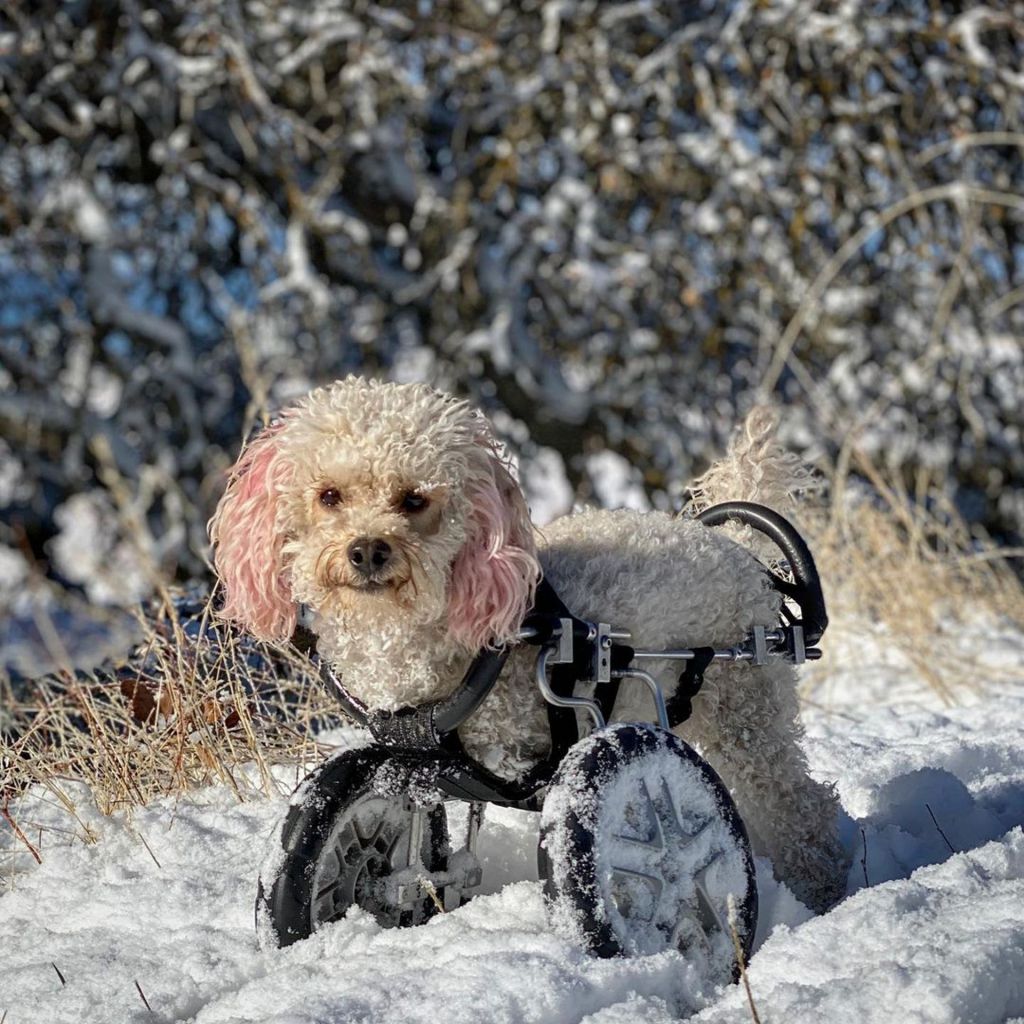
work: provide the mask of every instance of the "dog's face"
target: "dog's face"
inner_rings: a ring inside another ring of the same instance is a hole
[[[311,420],[307,412],[283,440],[282,449],[291,462],[291,481],[283,495],[279,527],[285,538],[282,553],[291,576],[293,597],[331,618],[353,613],[366,621],[399,616],[417,624],[437,620],[444,613],[451,568],[466,538],[469,507],[463,498],[467,468],[463,448],[473,440],[434,422],[426,414],[433,404],[397,410],[364,400],[342,420],[319,402]]]
[[[243,451],[211,526],[217,569],[227,592],[223,614],[265,638],[280,639],[292,633],[297,603],[308,604],[320,617],[353,631],[436,624],[469,649],[505,640],[514,632],[532,596],[538,568],[524,500],[499,456],[487,422],[466,404],[420,385],[381,384],[350,378],[314,392],[286,413]]]

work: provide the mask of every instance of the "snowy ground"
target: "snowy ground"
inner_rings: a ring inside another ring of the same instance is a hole
[[[198,1024],[294,1024],[484,1022],[655,1024],[696,1013],[698,1022],[750,1021],[751,1014],[743,988],[700,993],[682,958],[670,953],[630,960],[594,960],[555,936],[546,923],[534,865],[536,823],[532,814],[492,811],[484,836],[487,895],[420,928],[387,932],[361,912],[284,951],[260,952],[255,948],[252,918],[254,883],[266,838],[287,799],[238,802],[228,790],[211,788],[183,800],[154,803],[127,823],[78,810],[98,841],[44,844],[42,865],[7,849],[0,901],[0,1018],[7,1024],[194,1021]],[[822,918],[814,918],[771,878],[770,863],[758,862],[763,915],[748,975],[759,1015],[764,1022],[1004,1022],[1024,1015],[1024,642],[1011,634],[999,654],[1015,681],[967,706],[946,709],[898,668],[876,665],[859,676],[860,694],[846,681],[842,703],[831,694],[829,711],[809,710],[807,746],[817,775],[837,780],[847,818],[842,824],[853,855],[848,899]],[[46,801],[17,809],[20,819],[68,820]],[[978,646],[992,648],[992,633],[977,636]],[[885,703],[889,692],[899,692],[899,706]]]

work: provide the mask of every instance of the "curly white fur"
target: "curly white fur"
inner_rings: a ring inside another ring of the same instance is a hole
[[[223,614],[270,640],[290,636],[298,603],[311,608],[320,648],[352,693],[372,708],[393,708],[441,698],[453,690],[480,645],[506,643],[529,605],[540,568],[575,615],[628,628],[639,647],[726,645],[741,639],[755,624],[776,625],[780,600],[753,554],[719,530],[660,513],[583,511],[547,526],[537,549],[521,493],[506,469],[486,420],[464,403],[420,385],[383,384],[350,378],[311,394],[243,453],[211,525],[216,561],[227,594]],[[780,876],[806,904],[822,910],[841,897],[846,870],[836,831],[837,800],[831,788],[810,779],[803,754],[793,667],[780,661],[764,667],[712,667],[681,735],[703,752],[733,792],[757,851],[770,856]],[[532,678],[533,651],[515,650],[497,687],[459,733],[468,752],[497,773],[515,777],[544,757],[550,744],[545,706]],[[703,478],[705,497],[747,499],[780,498],[807,481],[798,463],[774,446],[765,420],[754,418],[727,458]],[[370,579],[352,566],[352,543],[367,538],[386,540],[390,561]],[[649,718],[644,695],[624,688],[615,717]],[[671,665],[660,666],[662,680],[672,679]]]

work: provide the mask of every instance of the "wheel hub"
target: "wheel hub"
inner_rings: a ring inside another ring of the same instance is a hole
[[[709,891],[708,874],[723,853],[707,830],[713,819],[699,813],[681,814],[665,777],[652,783],[642,776],[623,808],[620,821],[612,825],[607,857],[611,898],[621,917],[648,929],[656,929],[671,946],[685,952],[692,950],[694,943],[706,948],[708,931],[724,931],[724,923]]]
[[[318,927],[340,917],[354,903],[373,913],[383,925],[400,925],[403,911],[409,909],[388,902],[384,880],[397,869],[405,867],[403,851],[407,852],[409,829],[407,816],[399,805],[382,797],[369,797],[355,804],[337,821],[332,839],[327,843],[315,870],[313,894],[314,917]]]

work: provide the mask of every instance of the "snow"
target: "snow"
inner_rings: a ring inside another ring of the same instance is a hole
[[[591,475],[595,492],[602,508],[627,508],[645,511],[650,510],[650,502],[644,489],[638,471],[622,456],[610,450],[606,449],[587,456],[586,460],[587,468]]]
[[[573,489],[569,481],[562,456],[552,448],[538,447],[532,458],[520,464],[520,480],[528,500],[532,521],[541,528],[556,518],[571,511],[573,504]]]
[[[135,542],[117,536],[117,518],[110,500],[101,491],[73,494],[55,510],[54,518],[60,532],[49,542],[48,551],[55,565],[66,578],[85,587],[88,598],[99,605],[118,604],[128,605],[145,599],[151,590],[151,577]]]
[[[945,1021],[1000,1022],[1024,1012],[1024,834],[1018,826],[1003,838],[971,852],[954,855],[945,863],[919,870],[911,878],[862,891],[826,915],[792,931],[780,927],[751,962],[749,980],[762,1011],[777,1020],[831,1021],[835,1024],[873,1020],[897,1020],[908,1023]],[[696,1018],[702,1022],[746,1021],[750,1015],[742,994],[735,990]]]
[[[64,782],[81,818],[69,838],[69,820],[52,793],[38,791],[9,806],[34,841],[42,836],[41,865],[5,829],[0,836],[0,1012],[8,1024],[193,1021],[197,1024],[333,1024],[337,1022],[542,1022],[546,1024],[659,1024],[693,1014],[699,1022],[750,1021],[750,1009],[742,986],[702,994],[693,970],[676,954],[595,960],[552,930],[545,915],[535,860],[538,815],[489,807],[479,845],[485,872],[482,896],[416,929],[385,930],[360,911],[285,950],[258,950],[253,927],[255,880],[267,843],[301,771],[281,766],[279,797],[252,796],[242,803],[224,787],[157,801],[131,815],[105,818],[90,808],[86,794]],[[760,925],[747,975],[761,1020],[795,1022],[999,1022],[1024,1016],[1024,654],[1019,634],[1014,655],[1003,623],[1007,684],[948,708],[905,666],[867,659],[845,702],[820,678],[816,703],[807,707],[807,749],[815,776],[836,780],[846,816],[842,830],[853,856],[847,899],[823,917],[814,917],[771,877],[771,864],[758,859]],[[964,645],[991,647],[992,635],[981,622]],[[349,729],[337,733],[339,743],[359,742]]]

